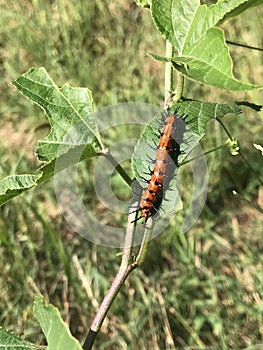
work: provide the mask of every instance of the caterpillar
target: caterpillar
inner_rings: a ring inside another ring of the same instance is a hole
[[[180,145],[183,140],[183,135],[185,131],[185,121],[175,113],[171,113],[169,109],[162,113],[162,127],[160,135],[159,145],[157,147],[155,158],[153,162],[154,166],[150,172],[151,178],[147,181],[147,185],[141,196],[140,205],[141,216],[137,219],[145,218],[145,221],[156,214],[158,211],[164,198],[165,192],[169,187],[169,183],[174,176],[175,170],[178,165],[178,157],[180,154]]]

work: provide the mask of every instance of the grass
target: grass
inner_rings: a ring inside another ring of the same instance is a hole
[[[207,155],[209,171],[209,191],[205,207],[198,221],[187,234],[182,234],[179,227],[184,217],[180,213],[164,233],[153,240],[143,266],[131,275],[112,307],[94,347],[98,349],[257,349],[263,348],[263,262],[262,253],[263,247],[262,214],[242,199],[232,194],[233,188],[252,203],[262,203],[262,187],[239,156],[232,157],[226,148]],[[0,57],[1,61],[0,100],[1,125],[0,132],[1,178],[9,174],[28,172],[37,167],[33,152],[40,131],[35,129],[46,121],[42,111],[20,96],[11,85],[11,81],[32,66],[44,66],[60,86],[67,81],[74,86],[87,86],[92,90],[97,108],[120,102],[135,101],[162,104],[164,67],[145,55],[148,51],[163,54],[165,45],[152,23],[149,13],[126,0],[85,2],[25,0],[21,2],[0,0],[1,7],[0,24]],[[119,250],[93,245],[76,234],[65,222],[57,206],[52,180],[12,201],[0,208],[0,230],[0,324],[31,341],[44,341],[32,312],[33,294],[40,293],[58,307],[76,337],[82,342],[98,307],[120,264]],[[223,118],[232,135],[239,138],[244,155],[262,178],[262,157],[252,146],[253,142],[262,143],[262,111],[259,115],[246,109],[244,116]],[[261,30],[263,10],[261,6],[224,25],[229,39],[263,47]],[[236,64],[235,73],[244,80],[248,78],[255,83],[262,83],[262,54],[242,48],[230,47]],[[262,92],[228,93],[187,82],[186,96],[211,101],[248,100],[262,104]],[[210,122],[202,147],[208,150],[223,144],[227,137],[217,123]],[[184,186],[183,196],[187,207],[191,198],[191,177],[186,167],[183,174]],[[91,191],[90,165],[82,166],[81,173],[86,180],[86,191]],[[114,187],[123,186],[114,176]],[[125,194],[124,188],[119,194]]]

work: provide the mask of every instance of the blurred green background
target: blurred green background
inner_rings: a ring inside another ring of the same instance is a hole
[[[182,234],[178,228],[184,217],[179,213],[166,231],[151,243],[145,263],[129,277],[112,307],[95,344],[95,349],[263,349],[263,216],[253,205],[263,206],[263,190],[257,178],[240,156],[232,156],[226,148],[208,154],[209,178],[209,191],[206,204],[199,220],[187,234]],[[9,1],[0,0],[0,152],[1,158],[0,179],[10,174],[33,172],[38,165],[33,152],[38,139],[49,133],[43,112],[20,95],[10,82],[33,66],[44,66],[59,87],[67,82],[74,86],[87,86],[92,90],[96,109],[120,102],[145,102],[163,105],[164,65],[147,56],[148,51],[164,55],[165,43],[153,24],[149,11],[128,0],[104,1],[35,0]],[[59,308],[74,335],[82,342],[99,305],[118,268],[120,261],[119,250],[93,245],[72,231],[63,218],[57,205],[52,180],[4,205],[0,210],[0,324],[32,342],[45,342],[32,311],[33,295],[39,293]],[[262,114],[244,108],[244,114],[237,117],[227,116],[223,120],[233,136],[238,138],[244,155],[257,174],[262,177],[262,156],[251,144],[262,143]],[[223,24],[227,39],[263,48],[263,5]],[[243,80],[263,84],[263,53],[231,45],[235,76]],[[236,100],[247,100],[262,104],[262,92],[229,93],[187,81],[184,93],[186,97],[220,102]],[[223,145],[227,137],[218,123],[210,122],[207,128],[207,135],[202,143],[205,151]],[[92,191],[92,179],[89,173],[91,162],[81,167],[82,182],[87,191]],[[183,195],[184,202],[191,201],[191,175],[187,167],[183,170],[184,188],[190,187]],[[121,180],[114,178],[114,186],[128,197],[127,189]],[[248,202],[231,192],[236,189]],[[110,221],[106,211],[100,213]]]

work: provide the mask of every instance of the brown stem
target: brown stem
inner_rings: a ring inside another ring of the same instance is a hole
[[[107,314],[114,300],[129,274],[139,265],[132,262],[133,244],[136,224],[136,220],[138,204],[138,198],[135,194],[130,207],[125,237],[123,252],[121,264],[119,270],[112,283],[100,306],[98,311],[93,321],[83,346],[83,350],[90,350],[94,343],[96,337]],[[133,193],[137,193],[138,189],[134,187],[138,186],[135,180],[132,186]]]

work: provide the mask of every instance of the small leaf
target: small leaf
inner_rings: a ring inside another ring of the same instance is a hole
[[[77,339],[72,336],[68,327],[63,321],[59,312],[57,308],[52,305],[45,305],[43,297],[36,296],[34,303],[34,311],[41,327],[46,337],[48,344],[48,350],[82,350],[81,346]]]
[[[0,206],[12,198],[20,194],[24,191],[29,189],[35,186],[41,175],[37,175],[23,174],[25,175],[20,175],[8,176],[0,181]]]
[[[174,68],[190,79],[202,83],[227,90],[234,91],[242,91],[246,90],[259,89],[263,88],[263,85],[258,85],[246,84],[239,81],[233,76],[233,66],[227,45],[225,44],[222,31],[216,27],[207,32],[207,34],[194,46],[191,49],[186,55],[169,59],[153,54],[150,55],[156,59],[162,61],[172,61]]]
[[[170,109],[172,113],[176,111],[177,115],[182,116],[188,128],[188,132],[195,134],[197,138],[195,142],[199,141],[204,137],[206,125],[210,119],[217,118],[221,118],[230,113],[239,114],[242,112],[236,103],[214,103],[191,100],[187,100],[173,105]],[[148,158],[155,159],[155,149],[159,142],[160,126],[161,114],[157,114],[146,127],[141,137],[136,146],[134,154],[133,153],[132,164],[133,170],[138,181],[143,187],[143,181],[140,179],[144,177],[143,173],[148,172],[149,160]],[[184,151],[190,151],[189,146],[188,149],[184,141],[181,145],[182,150],[185,147]],[[184,139],[187,139],[188,135],[186,135]]]
[[[51,126],[51,133],[44,139],[39,141],[36,152],[39,160],[43,162],[49,162],[57,158],[58,154],[65,153],[70,149],[76,146],[90,144],[94,149],[94,153],[101,148],[93,113],[92,112],[92,100],[90,90],[82,88],[72,88],[66,85],[60,89],[56,86],[44,68],[33,68],[18,78],[13,83],[21,93],[39,105],[45,110]]]
[[[6,330],[1,327],[0,328],[0,349],[3,350],[43,350],[47,348],[45,347],[36,345],[22,339],[13,333]]]

